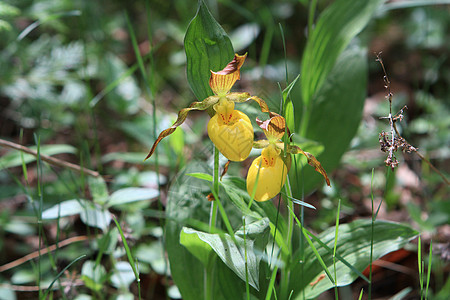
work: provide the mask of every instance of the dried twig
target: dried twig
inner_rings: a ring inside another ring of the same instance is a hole
[[[51,245],[51,246],[40,249],[16,260],[1,266],[0,267],[0,273],[20,265],[28,261],[38,257],[44,255],[49,252],[51,252],[57,249],[73,243],[87,240],[90,238],[87,236],[75,236],[59,242],[58,244]]]
[[[2,288],[4,288],[19,292],[36,292],[47,289],[39,286],[14,285],[2,283],[0,286]],[[62,282],[61,285],[63,287],[67,287],[82,286],[84,285],[84,281],[80,279],[76,279],[75,281],[66,282]],[[54,284],[52,289],[56,290],[60,287],[59,286]]]
[[[101,175],[97,172],[71,163],[43,154],[39,154],[40,158],[44,161],[50,164],[64,168],[68,168],[77,172],[86,174],[94,177],[98,177]],[[24,152],[32,155],[38,158],[38,153],[30,148],[8,141],[0,139],[0,146],[6,147]]]
[[[399,149],[408,153],[414,152],[424,161],[437,173],[439,174],[447,185],[450,184],[448,179],[421,154],[419,153],[417,148],[408,143],[400,134],[395,123],[403,120],[403,113],[407,106],[405,106],[395,115],[392,114],[392,100],[393,94],[391,91],[391,83],[389,79],[381,57],[381,52],[377,54],[377,60],[380,64],[384,73],[383,79],[388,93],[386,96],[389,102],[389,115],[386,117],[382,117],[379,119],[389,119],[390,131],[389,133],[382,131],[379,135],[379,140],[381,151],[389,153],[385,161],[386,165],[391,167],[392,170],[398,166],[398,161],[394,153]]]

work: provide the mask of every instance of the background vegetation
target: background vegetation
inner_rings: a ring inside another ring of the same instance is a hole
[[[158,133],[172,124],[178,110],[197,100],[188,83],[183,39],[190,21],[197,12],[197,1],[70,1],[66,0],[12,1],[0,2],[0,139],[29,147],[40,154],[39,160],[3,143],[0,149],[0,299],[44,298],[49,295],[68,298],[131,299],[140,293],[143,299],[180,298],[179,293],[169,271],[164,240],[167,201],[172,196],[186,194],[204,199],[203,206],[209,206],[203,191],[192,189],[196,185],[182,178],[192,163],[204,166],[207,174],[213,147],[205,132],[208,117],[203,113],[191,113],[183,127],[160,144],[158,156],[142,163]],[[301,184],[293,187],[296,197],[314,205],[316,210],[305,210],[304,222],[311,231],[319,233],[335,224],[337,207],[340,202],[339,224],[372,217],[372,197],[380,219],[404,223],[421,233],[421,244],[414,240],[373,266],[372,297],[385,299],[403,292],[405,299],[417,299],[422,291],[420,275],[431,268],[430,299],[446,299],[450,295],[449,266],[449,189],[440,176],[415,154],[397,154],[400,164],[394,172],[385,166],[386,154],[379,150],[378,133],[389,130],[389,123],[383,117],[389,114],[383,71],[375,55],[380,52],[391,82],[394,114],[406,105],[403,121],[398,124],[403,137],[420,151],[441,172],[448,175],[450,134],[449,7],[443,0],[431,5],[425,1],[390,1],[379,6],[362,32],[349,42],[348,51],[335,70],[336,82],[327,83],[330,95],[340,102],[362,87],[354,83],[359,78],[339,76],[365,65],[367,88],[363,88],[365,103],[349,102],[335,110],[348,112],[355,122],[341,128],[330,115],[312,114],[308,129],[318,126],[316,131],[301,130],[303,120],[294,119],[289,125],[310,140],[317,140],[341,153],[334,160],[321,157],[333,183],[331,189],[320,186],[306,173]],[[333,1],[222,1],[204,1],[215,18],[229,35],[235,52],[248,54],[240,83],[233,89],[247,91],[264,99],[274,111],[280,107],[281,91],[300,74],[300,81],[291,92],[292,102],[307,98],[302,77],[308,69],[301,62],[307,50],[308,22],[316,23],[320,15]],[[69,168],[46,163],[44,154],[99,172],[105,180]],[[349,287],[338,288],[341,299],[357,299],[362,288],[367,291],[367,283],[359,278]],[[127,257],[127,246],[139,263],[140,282],[139,287]],[[252,160],[246,160],[243,165],[231,164],[229,174],[244,177]],[[243,104],[252,121],[257,114],[256,106]],[[320,145],[301,140],[311,151],[321,153]],[[433,240],[432,265],[428,265],[428,249]],[[193,219],[202,220],[209,218],[199,209]],[[423,265],[418,262],[418,249],[422,250]],[[17,259],[21,260],[12,267],[5,264]],[[364,64],[352,63],[359,56]],[[332,140],[342,131],[342,140]],[[56,248],[48,253],[47,247],[57,244]],[[53,284],[54,290],[39,289]],[[113,214],[121,226],[114,226]],[[196,270],[186,270],[187,277]]]

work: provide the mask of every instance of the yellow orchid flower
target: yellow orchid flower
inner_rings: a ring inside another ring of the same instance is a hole
[[[257,201],[266,201],[276,196],[281,190],[285,183],[288,171],[290,167],[290,154],[294,154],[301,153],[306,156],[308,163],[324,176],[329,187],[330,183],[326,173],[322,166],[312,154],[303,151],[300,147],[283,143],[281,139],[285,133],[286,129],[285,119],[280,115],[270,112],[271,118],[264,122],[257,120],[257,122],[264,132],[268,140],[262,140],[254,142],[254,148],[263,148],[261,155],[252,162],[247,175],[247,192],[252,196],[254,192],[254,199]]]
[[[257,185],[254,197],[255,201],[266,201],[276,196],[281,190],[285,183],[288,169],[282,158],[279,156],[281,151],[272,144],[262,150],[261,156],[257,157],[252,163],[249,169],[247,177],[247,191],[251,196],[256,183]]]
[[[244,102],[250,100],[256,101],[259,105],[262,112],[269,112],[267,104],[261,99],[248,93],[234,93],[230,91],[235,82],[240,79],[240,69],[244,62],[247,54],[241,55],[235,54],[233,60],[222,70],[218,72],[211,71],[211,75],[209,84],[215,95],[207,98],[200,102],[193,102],[190,106],[179,111],[177,119],[171,127],[161,132],[145,159],[150,158],[161,140],[174,132],[185,120],[189,111],[194,110],[204,110],[212,108],[213,115],[208,124],[208,134],[213,143],[226,158],[232,161],[242,161],[247,158],[251,150],[253,143],[253,128],[249,119],[243,112],[234,109],[235,102]]]

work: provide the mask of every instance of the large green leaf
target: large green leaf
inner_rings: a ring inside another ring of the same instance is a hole
[[[197,161],[191,161],[179,174],[170,188],[166,210],[167,221],[165,229],[166,243],[166,249],[168,254],[172,276],[184,299],[187,300],[204,298],[204,279],[205,269],[203,263],[208,261],[196,257],[180,244],[180,233],[183,227],[187,226],[191,227],[195,225],[208,223],[211,204],[205,197],[210,193],[210,182],[186,175],[194,173],[212,173],[212,169],[205,164]],[[243,299],[245,294],[245,283],[227,266],[219,259],[213,259],[211,263],[211,271],[214,299],[222,300],[231,299]],[[242,224],[241,218],[242,214],[231,202],[224,190],[220,189],[219,195],[232,224],[236,228],[238,224]],[[268,281],[265,267],[261,268],[259,276],[260,292],[251,288],[251,294],[260,297],[267,288]],[[210,248],[206,250],[203,255],[209,255]],[[248,234],[248,237],[255,240],[252,236]],[[258,245],[258,249],[263,247]],[[221,223],[219,218],[218,225]],[[214,253],[213,258],[217,257]]]
[[[204,294],[204,268],[200,261],[191,254],[185,247],[180,244],[180,234],[182,227],[188,223],[189,219],[193,219],[206,222],[208,219],[208,202],[205,197],[210,191],[208,183],[204,181],[185,175],[187,173],[211,171],[203,164],[195,164],[190,163],[178,175],[171,187],[168,196],[168,201],[166,209],[167,222],[165,227],[166,243],[166,248],[170,264],[171,274],[184,299],[188,300],[193,299],[198,299],[198,296]]]
[[[344,224],[339,226],[337,246],[337,254],[356,269],[362,272],[369,264],[371,240],[371,220],[360,219],[348,224]],[[300,262],[296,262],[292,267],[291,274],[290,289],[294,290],[294,295],[293,299],[303,299],[303,288],[305,293],[306,299],[312,299],[334,286],[328,278],[325,278],[313,286],[309,284],[313,282],[324,272],[312,250],[309,246],[305,251],[305,257],[303,267]],[[407,226],[398,223],[383,221],[376,221],[374,225],[373,240],[373,260],[377,259],[390,252],[397,250],[401,248],[419,233]],[[318,236],[321,242],[327,245],[329,249],[324,248],[316,241],[313,242],[329,271],[334,276],[333,257],[333,250],[335,238],[335,227],[331,227]],[[336,259],[337,286],[342,286],[350,284],[359,276],[342,262],[338,259]]]
[[[311,35],[308,39],[302,60],[301,75],[302,98],[305,105],[309,106],[315,95],[319,91],[321,87],[342,51],[347,47],[350,42],[367,24],[376,10],[385,0],[368,0],[364,1],[344,0],[336,0],[321,14]]]
[[[313,152],[326,171],[330,172],[337,167],[342,156],[348,148],[352,139],[356,133],[362,116],[362,112],[366,96],[367,76],[367,64],[365,50],[355,46],[342,53],[337,62],[319,93],[310,113],[309,120],[308,129],[305,134],[305,139],[316,141],[325,147],[324,151],[318,155]],[[318,183],[323,182],[323,177],[312,168],[306,165],[306,160],[304,163],[305,167],[297,169],[298,177],[292,177],[301,180],[300,186],[293,185],[293,190],[300,190],[302,185],[306,191],[311,191]],[[296,169],[292,167],[292,172]]]
[[[212,249],[227,266],[234,272],[245,282],[246,280],[246,267],[248,272],[248,283],[259,291],[259,268],[263,250],[268,242],[269,224],[269,220],[265,218],[247,225],[245,229],[241,228],[236,234],[233,239],[230,235],[226,234],[221,235],[217,234],[211,234],[195,230],[191,228],[183,228],[181,233],[180,242],[187,247],[189,251],[202,261],[206,265]]]
[[[192,20],[187,30],[184,41],[187,60],[187,78],[192,90],[199,101],[201,101],[209,96],[213,95],[211,88],[209,86],[210,70],[217,71],[221,70],[233,59],[234,55],[233,47],[229,38],[223,29],[212,16],[205,4],[203,0],[199,0],[198,9],[196,16]]]

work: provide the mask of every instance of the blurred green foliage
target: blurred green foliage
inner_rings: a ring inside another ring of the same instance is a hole
[[[111,214],[116,214],[135,255],[139,260],[139,271],[150,279],[144,297],[150,299],[170,284],[163,277],[171,274],[164,256],[164,229],[174,232],[181,228],[173,202],[167,215],[162,209],[168,197],[180,196],[177,200],[204,199],[208,191],[193,180],[168,192],[166,188],[173,183],[175,175],[190,161],[207,170],[213,147],[205,138],[205,115],[192,114],[184,126],[159,146],[159,171],[154,161],[141,162],[158,134],[176,119],[176,111],[197,99],[188,85],[183,39],[189,23],[196,11],[197,0],[164,0],[134,1],[5,0],[0,2],[0,138],[13,141],[99,171],[107,176],[105,182],[93,182],[85,176],[48,165],[12,150],[0,148],[0,265],[72,236],[91,235],[89,243],[76,243],[60,248],[52,255],[45,255],[0,274],[0,294],[8,299],[21,298],[23,293],[14,294],[5,284],[48,286],[59,272],[83,252],[90,258],[73,266],[60,282],[67,285],[67,298],[133,297],[136,289],[131,272],[122,259],[125,255],[117,229],[109,225]],[[320,200],[314,203],[319,211],[312,216],[307,213],[307,221],[316,230],[324,230],[334,222],[337,199],[342,199],[341,217],[348,221],[359,216],[367,216],[362,203],[370,191],[370,169],[375,168],[375,196],[386,200],[388,213],[397,210],[408,211],[408,220],[419,230],[439,237],[439,228],[449,222],[448,188],[430,167],[411,155],[400,161],[420,177],[420,186],[410,186],[395,173],[388,177],[383,165],[385,157],[378,152],[378,133],[388,127],[386,121],[377,119],[388,114],[382,73],[373,53],[381,51],[393,87],[395,112],[407,104],[408,108],[400,128],[402,135],[442,171],[448,173],[450,127],[449,7],[442,5],[406,5],[404,1],[394,1],[380,7],[365,29],[355,38],[347,41],[350,45],[339,59],[338,69],[327,68],[332,76],[314,96],[319,105],[325,96],[337,99],[330,111],[346,110],[346,105],[356,110],[344,143],[334,140],[340,124],[329,125],[333,118],[320,115],[327,108],[318,105],[309,125],[311,132],[305,136],[294,136],[294,140],[322,151],[324,145],[343,155],[343,161],[333,158],[329,168],[338,168],[331,176],[333,189],[319,189]],[[236,90],[248,90],[264,99],[274,111],[280,110],[280,91],[298,75],[309,70],[301,62],[308,36],[308,1],[250,1],[211,0],[206,2],[212,14],[229,36],[235,51],[249,54]],[[140,73],[124,14],[129,16],[145,66],[150,75],[146,81]],[[194,201],[192,209],[197,220],[208,219],[206,201]],[[68,204],[70,214],[40,223],[44,212],[54,212]],[[433,260],[436,265],[436,296],[445,284],[445,269]],[[294,106],[297,116],[290,121],[297,132],[301,134],[302,108]],[[297,83],[290,96],[293,101],[305,101],[302,85]],[[361,94],[360,108],[348,103],[341,107],[338,101],[350,101],[352,92]],[[296,182],[298,197],[318,183]],[[318,1],[314,21],[333,1]],[[238,277],[223,264],[217,264],[225,279]],[[169,237],[173,251],[182,251],[175,233]],[[241,177],[246,171],[232,165],[229,174]],[[368,86],[359,91],[352,86],[357,81],[366,81]],[[231,221],[236,230],[242,222],[237,213]],[[347,85],[346,93],[338,93],[333,84]],[[81,277],[87,287],[77,290],[76,283]],[[360,68],[369,78],[354,76]],[[248,106],[249,114],[253,120],[257,110]],[[226,195],[238,204],[238,194]],[[174,286],[169,295],[181,297]],[[152,200],[161,192],[161,205]],[[175,263],[182,265],[185,257],[181,255]],[[317,142],[323,132],[328,134],[325,140]],[[236,210],[230,200],[226,210]],[[361,113],[366,90],[369,96]],[[202,226],[190,218],[192,227]],[[165,217],[169,217],[168,227],[164,228]],[[139,190],[150,193],[138,197]],[[29,172],[26,180],[23,173],[25,167]],[[259,212],[269,209],[262,204]],[[299,174],[312,181],[309,174]],[[40,245],[37,237],[45,238]]]

